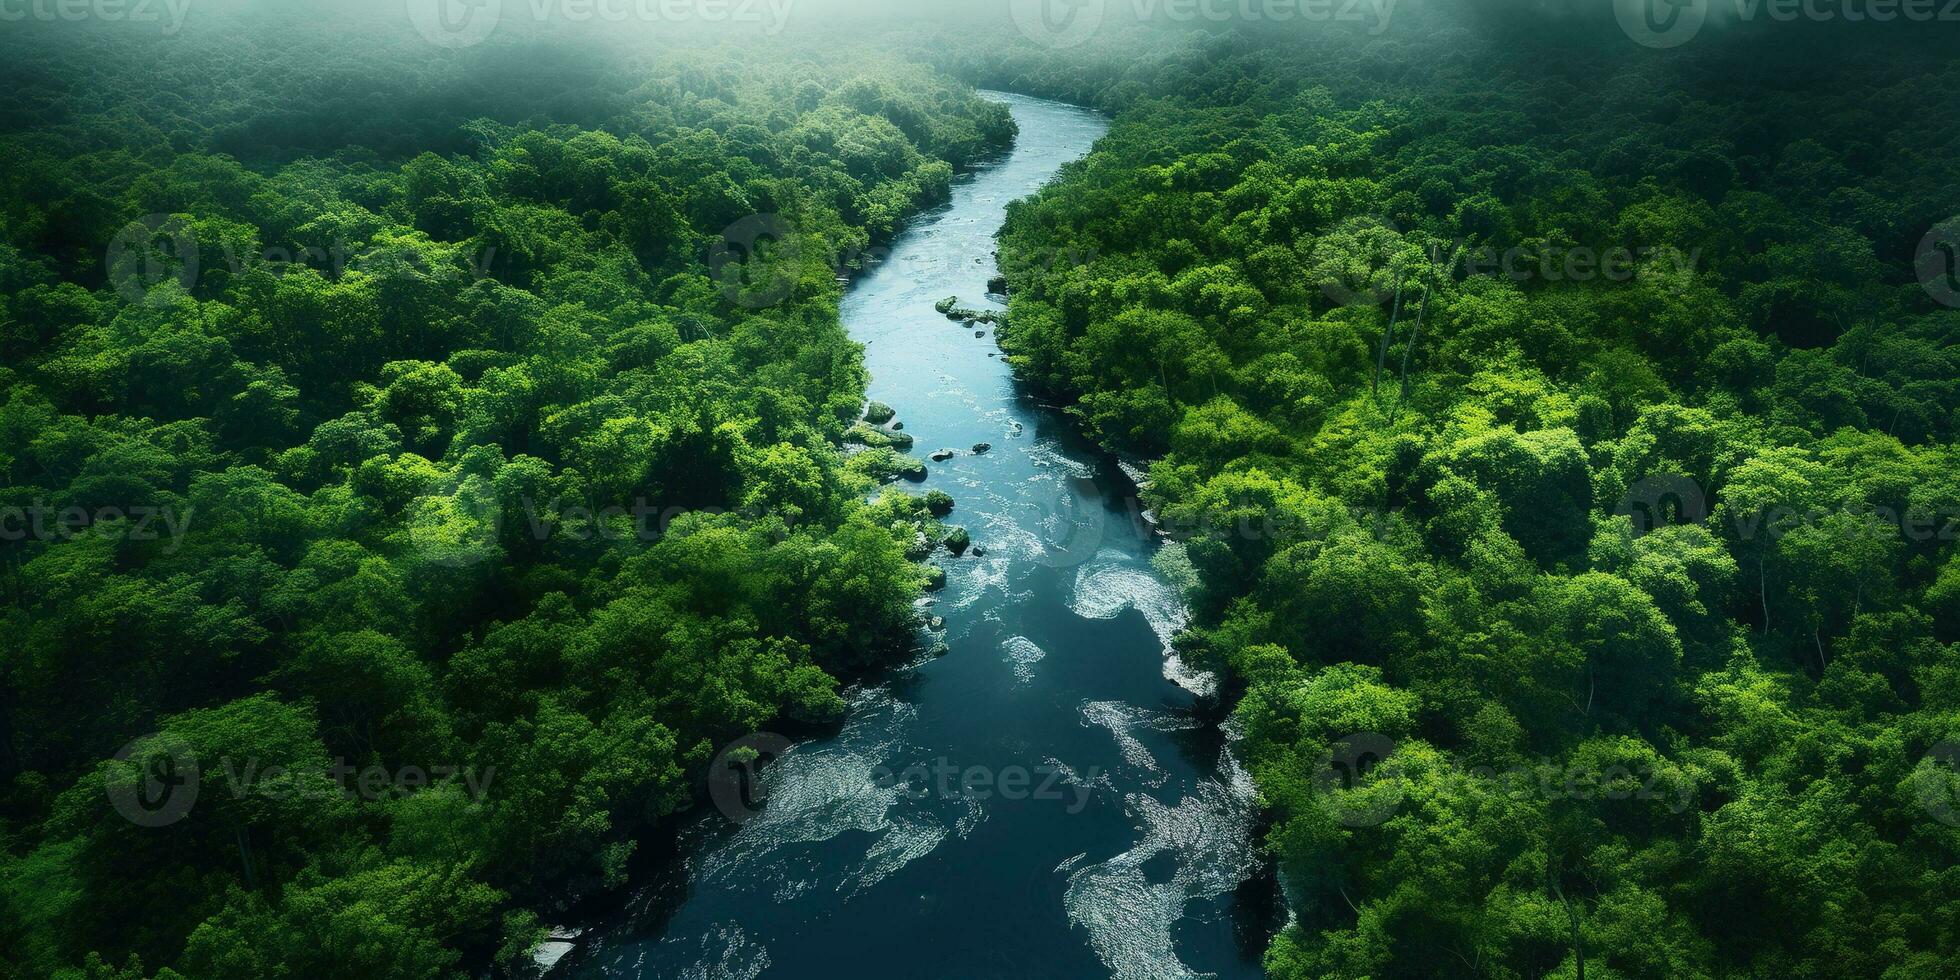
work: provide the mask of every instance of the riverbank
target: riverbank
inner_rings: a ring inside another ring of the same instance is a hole
[[[1194,694],[1166,680],[1165,655],[1183,616],[1176,592],[1150,569],[1154,537],[1129,516],[1134,491],[1115,461],[1082,440],[1063,413],[1037,405],[1001,358],[989,331],[951,324],[932,307],[950,294],[976,305],[994,274],[992,237],[1009,203],[1029,194],[1086,152],[1107,125],[1099,115],[1058,103],[994,94],[1011,106],[1022,137],[1009,156],[955,184],[952,202],[920,217],[894,242],[888,259],[855,280],[841,314],[871,373],[870,398],[897,408],[920,456],[942,447],[968,450],[933,464],[917,492],[943,490],[957,502],[947,522],[969,529],[975,547],[959,559],[940,553],[948,584],[927,600],[927,615],[942,617],[950,656],[922,661],[850,692],[851,710],[839,732],[797,744],[763,774],[770,804],[739,826],[710,811],[683,828],[675,876],[663,890],[650,885],[609,921],[599,924],[561,968],[567,976],[666,977],[713,969],[734,977],[906,975],[941,967],[972,976],[1257,976],[1257,951],[1242,951],[1236,892],[1258,869],[1250,790]]]

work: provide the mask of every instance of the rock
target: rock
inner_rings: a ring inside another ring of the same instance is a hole
[[[923,499],[928,512],[937,517],[942,517],[950,513],[954,507],[954,500],[949,494],[939,490],[934,490],[927,493]]]
[[[944,541],[945,545],[949,552],[956,556],[962,555],[971,546],[971,539],[968,531],[960,527],[951,527]]]
[[[936,658],[945,656],[951,651],[944,641],[935,641],[929,648],[930,655]]]
[[[982,338],[986,335],[986,331],[982,330],[975,330],[974,333],[975,338]]]
[[[881,484],[890,482],[901,477],[914,481],[924,480],[928,474],[925,463],[917,458],[901,454],[889,448],[881,447],[858,449],[846,446],[845,463],[847,470],[872,479]]]
[[[553,967],[566,955],[578,946],[579,940],[583,933],[582,929],[563,926],[551,926],[546,938],[533,948],[530,954],[535,964],[543,970],[548,971]]]
[[[943,462],[951,459],[955,454],[953,450],[949,449],[942,449],[931,452],[928,457],[935,462]]]
[[[944,588],[946,583],[946,574],[944,569],[937,566],[927,566],[927,579],[925,588],[930,591],[936,591]]]
[[[896,411],[888,405],[877,401],[870,401],[863,416],[864,420],[874,425],[881,425],[893,419]]]
[[[910,433],[902,431],[886,431],[862,422],[856,424],[844,434],[845,443],[854,443],[874,448],[888,448],[901,452],[909,449],[914,445],[915,439]]]
[[[990,278],[987,283],[986,288],[989,293],[1005,296],[1008,290],[1007,279],[1002,275],[997,275]]]
[[[1005,316],[1001,311],[977,310],[959,306],[957,297],[948,297],[934,304],[935,309],[950,320],[970,325],[979,324],[1005,324]]]
[[[935,632],[944,630],[945,626],[945,621],[943,617],[935,615],[930,617],[927,623],[927,628]]]
[[[987,553],[985,548],[980,546],[974,546],[972,549],[972,554],[976,557],[984,557]]]
[[[902,421],[894,420],[889,424],[889,429],[893,431],[903,431],[904,425]]]
[[[864,422],[858,422],[844,433],[844,441],[848,443],[856,443],[872,447],[887,447],[893,444],[892,437],[887,433]]]
[[[992,448],[991,444],[984,442],[974,444],[971,451],[976,455],[984,454]]]

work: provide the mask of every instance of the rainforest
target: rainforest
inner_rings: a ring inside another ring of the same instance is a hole
[[[1083,0],[536,2],[525,0],[0,2],[0,669],[0,977],[123,980],[286,977],[953,978],[1937,978],[1960,973],[1960,14],[1932,3],[1544,0],[1202,3]]]

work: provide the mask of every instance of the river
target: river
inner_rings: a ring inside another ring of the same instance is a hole
[[[711,808],[684,827],[672,880],[645,886],[622,910],[590,929],[553,975],[701,980],[779,978],[1257,977],[1257,934],[1236,893],[1258,871],[1250,783],[1229,756],[1217,728],[1193,713],[1202,679],[1185,678],[1167,653],[1183,607],[1149,562],[1156,543],[1135,515],[1134,490],[1121,470],[1015,382],[988,325],[962,326],[934,312],[933,303],[949,295],[985,310],[996,233],[1009,202],[1036,191],[1105,132],[1105,119],[1075,106],[992,92],[1011,107],[1020,135],[1010,154],[959,179],[948,204],[924,215],[896,239],[887,260],[855,281],[843,299],[842,321],[865,349],[872,398],[896,407],[919,457],[942,447],[961,450],[913,490],[943,489],[957,500],[949,522],[968,528],[984,555],[936,556],[949,578],[925,612],[943,618],[948,653],[888,673],[849,691],[850,716],[836,734],[798,744],[762,773],[768,804],[740,825]]]

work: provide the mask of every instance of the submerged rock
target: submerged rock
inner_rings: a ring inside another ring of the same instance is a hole
[[[923,530],[915,531],[912,540],[907,543],[905,553],[908,560],[915,561],[922,561],[932,550],[931,542]]]
[[[937,517],[942,517],[950,513],[954,507],[954,499],[944,491],[934,490],[927,493],[924,497],[924,502],[928,512]]]
[[[991,444],[984,442],[974,444],[971,451],[976,455],[984,454],[992,448]]]

